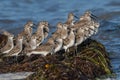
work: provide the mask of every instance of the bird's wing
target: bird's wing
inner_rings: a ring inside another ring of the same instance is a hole
[[[70,40],[67,38],[63,40],[63,45],[65,45],[69,44]]]

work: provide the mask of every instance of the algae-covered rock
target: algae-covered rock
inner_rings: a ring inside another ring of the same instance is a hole
[[[40,55],[31,55],[30,57],[22,56],[18,56],[16,60],[16,57],[9,57],[3,58],[3,61],[5,62],[0,63],[0,73],[12,72],[16,72],[29,71],[36,72],[32,75],[30,76],[25,80],[89,80],[87,79],[92,80],[96,79],[94,78],[99,76],[107,74],[111,74],[112,70],[110,68],[110,62],[109,57],[106,51],[104,46],[100,43],[94,40],[89,39],[87,40],[77,47],[77,49],[76,51],[76,47],[71,47],[67,53],[64,53],[64,50],[62,50],[57,53],[52,55],[48,55],[44,57]]]
[[[53,58],[49,59],[47,58],[48,63],[44,64],[44,68],[39,68],[37,72],[33,75],[32,75],[26,79],[29,80],[39,80],[37,79],[44,80],[70,80],[68,79],[75,80],[87,80],[89,79],[94,80],[95,77],[99,77],[99,76],[107,74],[111,74],[112,70],[110,68],[110,63],[109,58],[104,46],[100,43],[94,40],[88,39],[88,40],[84,42],[80,45],[78,47],[77,52],[78,52],[75,56],[74,54],[75,50],[74,47],[70,49],[72,51],[68,53],[64,53],[65,56],[62,56],[65,58],[61,61],[59,61],[58,58],[54,58],[56,57],[54,55],[50,56],[48,56]],[[54,56],[55,57],[51,57],[53,56]]]

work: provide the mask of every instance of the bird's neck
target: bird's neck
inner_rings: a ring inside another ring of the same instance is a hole
[[[33,49],[35,49],[37,45],[36,40],[37,39],[32,39],[30,43],[30,47]]]
[[[17,41],[17,46],[22,49],[22,46],[23,40],[21,39]]]
[[[71,31],[69,35],[69,38],[74,38],[75,36],[73,31]]]
[[[64,44],[63,43],[63,40],[59,40],[58,43],[60,45]]]
[[[36,33],[39,34],[40,32],[43,36],[43,27],[40,27],[38,28]]]
[[[13,43],[13,38],[12,37],[8,37],[8,43],[14,44]]]

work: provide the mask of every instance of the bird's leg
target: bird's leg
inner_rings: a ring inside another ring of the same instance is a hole
[[[18,64],[18,56],[16,54],[15,59],[17,66]]]
[[[8,57],[6,57],[7,59],[7,63],[9,61]]]
[[[77,54],[77,48],[79,47],[75,46],[75,57]]]
[[[66,48],[65,50],[65,54],[64,55],[65,59],[67,59],[67,55],[68,53]]]
[[[69,53],[70,49],[69,51],[69,47],[67,50],[67,53]]]

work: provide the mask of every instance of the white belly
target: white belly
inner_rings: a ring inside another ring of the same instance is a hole
[[[44,40],[44,36],[42,36],[42,40],[36,45],[39,46]]]
[[[32,51],[31,54],[40,54],[44,56],[45,56],[50,53],[46,51]]]
[[[1,53],[9,53],[13,48],[14,47],[12,43],[12,47],[9,49]]]
[[[76,46],[80,44],[84,41],[84,37],[81,37],[81,39],[75,43],[75,47]]]
[[[75,40],[71,40],[69,44],[68,43],[68,47],[72,47],[74,44]]]
[[[60,45],[59,46],[55,48],[54,53],[55,53],[60,50],[61,50],[62,46],[62,44]]]

